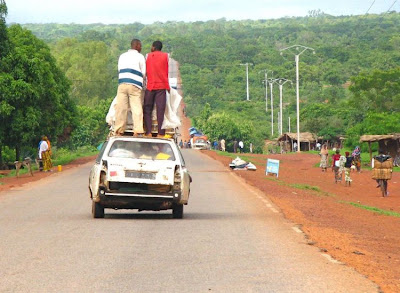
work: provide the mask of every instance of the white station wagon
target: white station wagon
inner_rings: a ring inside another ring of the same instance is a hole
[[[108,139],[103,145],[94,165],[90,171],[89,184],[90,197],[92,201],[92,214],[94,218],[104,218],[104,208],[117,209],[125,209],[150,210],[156,211],[172,209],[173,218],[183,218],[183,205],[188,205],[191,178],[186,167],[182,154],[173,139],[155,138],[136,138],[129,136],[116,136]]]

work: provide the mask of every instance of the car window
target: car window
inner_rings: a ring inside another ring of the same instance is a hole
[[[99,153],[96,159],[96,163],[100,163],[100,162],[105,150],[108,143],[108,141],[104,141],[106,142],[102,143]]]
[[[172,148],[170,144],[166,142],[158,142],[130,141],[116,140],[112,145],[108,153],[108,157],[124,158],[137,159],[160,160],[168,160],[175,161],[175,156]]]

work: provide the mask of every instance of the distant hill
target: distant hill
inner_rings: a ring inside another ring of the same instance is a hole
[[[95,41],[104,43],[109,49],[110,59],[109,70],[115,73],[117,56],[128,48],[130,40],[134,37],[143,40],[143,54],[148,52],[152,41],[159,39],[164,43],[164,51],[171,53],[174,59],[179,61],[188,116],[195,118],[200,113],[206,103],[210,104],[212,113],[225,112],[237,118],[251,121],[261,137],[271,136],[270,110],[266,113],[264,75],[263,70],[270,70],[268,77],[290,79],[294,84],[286,83],[283,88],[283,94],[285,107],[283,111],[283,130],[288,131],[288,116],[292,118],[292,130],[295,126],[295,64],[294,55],[286,51],[281,57],[279,50],[297,44],[303,45],[315,49],[315,56],[308,50],[300,56],[300,90],[301,108],[306,109],[311,105],[327,105],[331,107],[349,108],[348,102],[352,94],[348,89],[350,79],[357,76],[362,72],[368,73],[374,70],[385,71],[398,68],[400,64],[400,14],[395,12],[377,15],[349,16],[335,17],[323,14],[317,14],[307,17],[284,18],[275,20],[241,21],[227,21],[223,19],[212,21],[187,23],[179,22],[156,23],[149,25],[137,23],[122,25],[112,25],[94,24],[88,25],[68,24],[29,24],[23,25],[57,49],[56,56],[62,56],[62,47],[56,45],[68,38],[74,38],[79,43]],[[245,63],[252,63],[249,67],[250,103],[246,102],[246,80]],[[342,128],[341,134],[356,121],[348,121],[343,123],[339,123],[335,129]],[[311,129],[314,122],[303,120],[302,129],[320,131],[319,128]],[[274,85],[274,106],[276,110],[279,102],[278,85]],[[340,116],[335,116],[333,120],[338,121],[343,120]],[[327,116],[325,121],[331,121],[332,117]],[[278,110],[274,114],[276,123]]]

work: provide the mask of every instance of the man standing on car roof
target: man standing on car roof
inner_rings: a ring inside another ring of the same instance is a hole
[[[156,41],[152,43],[151,51],[147,56],[146,62],[147,74],[147,87],[145,92],[143,112],[144,114],[144,121],[146,129],[146,136],[151,136],[152,118],[152,113],[154,105],[155,103],[157,111],[158,135],[160,137],[165,137],[165,129],[162,129],[162,124],[164,120],[164,116],[166,104],[166,91],[170,91],[169,79],[168,76],[169,56],[167,53],[161,52],[163,46],[161,41]]]
[[[142,46],[141,41],[137,39],[133,39],[131,42],[131,49],[121,55],[118,62],[119,80],[119,84],[117,92],[117,99],[115,108],[116,118],[114,130],[116,135],[122,135],[124,132],[126,127],[128,107],[130,107],[132,113],[134,136],[140,136],[144,134],[143,125],[143,111],[141,98],[143,83],[143,78],[146,73],[146,65],[144,56],[140,54]]]

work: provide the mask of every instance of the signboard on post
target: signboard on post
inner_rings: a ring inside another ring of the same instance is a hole
[[[268,175],[268,173],[275,174],[277,178],[279,174],[279,168],[280,162],[279,160],[271,159],[267,159],[266,170],[266,175]]]

